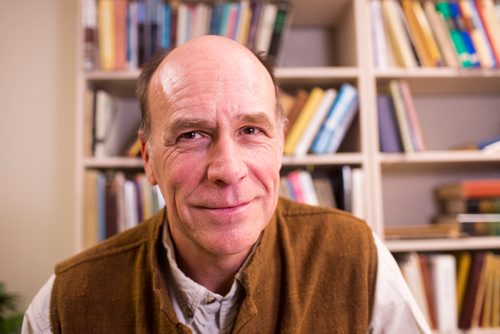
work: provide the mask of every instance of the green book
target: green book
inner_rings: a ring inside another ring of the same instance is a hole
[[[467,68],[474,67],[472,62],[462,35],[454,19],[453,18],[447,1],[438,1],[435,7],[437,12],[441,14],[445,20],[449,32],[453,43],[459,57],[460,61],[462,67]]]

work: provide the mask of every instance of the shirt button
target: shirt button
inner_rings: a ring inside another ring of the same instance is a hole
[[[212,296],[208,296],[204,299],[203,303],[204,301],[204,304],[210,304],[214,302],[215,302],[216,298]]]

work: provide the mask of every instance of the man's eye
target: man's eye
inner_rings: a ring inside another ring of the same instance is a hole
[[[191,140],[199,138],[202,135],[199,132],[195,131],[192,131],[184,133],[179,136],[179,139],[184,140]]]
[[[244,128],[243,129],[243,133],[249,135],[254,135],[259,133],[262,131],[259,128],[255,127],[246,127]]]

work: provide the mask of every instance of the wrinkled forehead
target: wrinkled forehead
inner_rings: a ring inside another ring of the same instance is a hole
[[[187,55],[174,53],[164,60],[155,74],[154,80],[157,87],[164,94],[168,96],[177,91],[184,86],[197,86],[197,84],[210,83],[214,84],[214,89],[221,84],[229,84],[234,83],[236,90],[238,86],[250,87],[257,93],[263,93],[267,92],[274,93],[274,85],[269,74],[263,65],[252,55],[239,55],[233,53],[231,57],[220,55],[215,57],[201,53],[192,53]]]

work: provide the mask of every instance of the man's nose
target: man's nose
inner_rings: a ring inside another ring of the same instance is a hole
[[[221,136],[212,144],[207,173],[208,180],[214,183],[233,184],[237,183],[247,175],[248,170],[243,156],[244,152],[235,139],[229,136]]]

